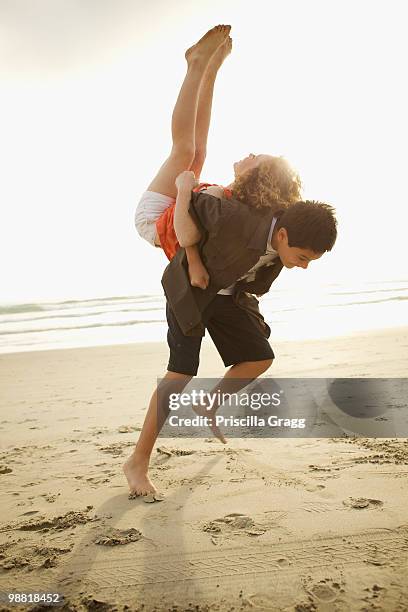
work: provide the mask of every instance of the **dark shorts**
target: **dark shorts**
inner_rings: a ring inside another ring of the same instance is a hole
[[[225,365],[228,366],[247,361],[259,361],[274,358],[274,353],[267,339],[252,316],[234,303],[232,296],[226,295],[217,295],[203,313],[203,321]],[[166,303],[166,312],[168,327],[167,339],[170,350],[170,356],[167,370],[193,376],[197,374],[202,337],[192,336],[185,336],[182,332],[171,309]]]

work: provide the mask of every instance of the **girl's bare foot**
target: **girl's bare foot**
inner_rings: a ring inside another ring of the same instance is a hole
[[[213,55],[208,65],[207,72],[218,72],[219,69],[227,56],[231,53],[232,49],[232,40],[229,35],[225,40],[217,49]]]
[[[185,54],[186,59],[189,64],[194,60],[200,60],[207,63],[220,45],[224,43],[230,32],[231,26],[227,25],[217,25],[206,33],[198,42],[187,50]]]
[[[149,460],[135,452],[128,458],[128,459],[123,466],[123,470],[129,485],[130,493],[137,495],[146,495],[157,492],[157,491],[150,479],[148,473]]]

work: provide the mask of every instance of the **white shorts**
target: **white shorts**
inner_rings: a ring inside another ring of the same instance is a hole
[[[168,207],[174,203],[175,199],[159,193],[151,191],[145,191],[142,196],[136,209],[135,216],[135,225],[139,235],[155,247],[156,225],[156,221]]]

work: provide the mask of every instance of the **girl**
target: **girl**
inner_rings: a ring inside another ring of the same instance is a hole
[[[172,117],[172,149],[169,157],[164,163],[139,202],[135,217],[135,223],[139,234],[151,244],[162,248],[170,260],[180,246],[178,238],[184,237],[191,285],[204,289],[208,286],[209,276],[201,260],[197,246],[193,244],[187,245],[185,238],[194,234],[194,224],[188,212],[188,206],[176,204],[177,192],[176,179],[184,170],[190,170],[198,180],[205,160],[214,85],[219,68],[232,49],[232,41],[229,35],[230,26],[218,25],[206,33],[185,55],[187,62],[187,73],[178,96]],[[266,155],[250,155],[234,164],[235,181],[226,187],[203,183],[194,187],[194,191],[205,191],[217,197],[234,198],[256,207],[271,206],[280,209],[300,199],[300,179],[283,158]]]

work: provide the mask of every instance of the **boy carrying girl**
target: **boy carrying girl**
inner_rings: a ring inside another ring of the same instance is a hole
[[[221,394],[235,392],[262,374],[272,365],[274,354],[268,340],[270,330],[259,310],[257,296],[264,295],[283,268],[301,267],[306,269],[311,261],[318,259],[334,245],[337,233],[333,208],[327,204],[300,200],[300,179],[283,158],[266,155],[251,155],[234,164],[235,179],[228,187],[196,185],[204,162],[214,83],[218,69],[231,50],[230,26],[216,26],[186,52],[188,68],[173,114],[172,123],[173,148],[170,155],[141,199],[136,214],[136,225],[140,234],[152,244],[162,247],[171,260],[164,273],[162,281],[167,300],[166,309],[170,355],[167,371],[160,384],[165,393],[180,393],[197,372],[202,338],[207,329],[226,367],[231,366],[216,388]],[[153,393],[139,439],[133,452],[123,467],[132,494],[144,495],[157,491],[148,475],[149,460],[156,439],[167,413],[158,407],[158,388]],[[210,418],[214,417],[219,406],[215,405],[210,410],[198,406],[195,411]],[[222,441],[226,441],[213,420],[212,431]]]

